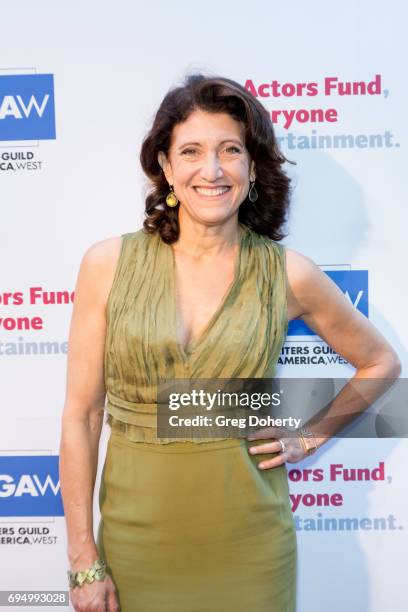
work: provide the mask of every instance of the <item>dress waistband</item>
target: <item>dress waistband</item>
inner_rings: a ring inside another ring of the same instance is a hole
[[[105,406],[106,411],[112,416],[122,422],[142,427],[155,428],[156,426],[157,412],[158,403],[134,402],[127,400],[108,391],[107,394],[107,402]]]
[[[142,440],[133,440],[127,436],[125,432],[121,432],[117,429],[112,428],[111,436],[108,443],[129,446],[138,450],[151,451],[180,453],[189,452],[212,451],[230,448],[245,447],[249,443],[244,439],[222,439],[205,441],[201,440],[197,441],[187,440],[169,440],[165,442],[153,443]]]
[[[143,414],[151,414],[156,413],[157,405],[161,404],[166,406],[168,404],[164,402],[140,402],[130,401],[123,398],[115,394],[108,390],[107,393],[107,397],[108,403],[126,410]]]
[[[104,409],[113,417],[123,422],[128,424],[146,428],[157,428],[157,413],[160,406],[168,407],[168,402],[156,402],[152,403],[144,402],[135,402],[127,400],[108,391],[107,394],[107,402]],[[220,429],[208,427],[209,431],[219,432]],[[227,412],[229,408],[223,407],[223,413]],[[230,408],[232,412],[235,409]]]
[[[231,441],[231,445],[242,444],[242,438],[232,437],[224,437],[220,436],[220,429],[215,425],[209,425],[204,429],[200,428],[200,436],[193,434],[198,432],[195,427],[191,427],[190,435],[174,437],[157,437],[158,428],[157,425],[157,410],[159,405],[168,406],[168,402],[154,403],[131,402],[115,395],[109,391],[107,394],[108,398],[105,408],[108,415],[107,422],[115,434],[123,436],[131,442],[146,442],[161,445],[176,442],[180,443],[189,442],[198,445],[210,443]]]

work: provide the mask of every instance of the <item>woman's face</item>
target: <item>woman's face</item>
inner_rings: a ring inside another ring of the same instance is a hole
[[[205,224],[215,224],[226,220],[236,214],[240,205],[247,196],[249,189],[249,180],[255,180],[254,166],[245,147],[244,125],[225,113],[213,113],[197,110],[190,115],[187,120],[175,126],[173,130],[167,159],[163,154],[159,154],[159,160],[165,173],[167,181],[172,185],[184,212],[195,220]]]

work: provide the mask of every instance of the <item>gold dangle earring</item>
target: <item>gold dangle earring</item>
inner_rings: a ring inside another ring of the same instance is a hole
[[[248,195],[248,197],[251,203],[254,203],[258,198],[258,193],[255,187],[255,180],[250,182],[250,189]]]
[[[176,207],[179,202],[179,201],[175,193],[174,192],[173,187],[172,185],[168,185],[170,186],[170,191],[167,196],[166,198],[166,202],[167,206],[172,207]]]

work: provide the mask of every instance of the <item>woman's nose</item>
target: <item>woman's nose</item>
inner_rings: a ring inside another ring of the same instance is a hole
[[[213,181],[223,176],[223,170],[218,155],[214,154],[210,154],[203,157],[202,164],[200,170],[200,174],[202,178],[209,181]]]

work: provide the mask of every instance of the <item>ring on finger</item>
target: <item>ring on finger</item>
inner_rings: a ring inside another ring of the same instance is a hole
[[[280,443],[281,447],[281,453],[284,453],[286,450],[286,446],[283,440],[281,439],[276,440]]]

